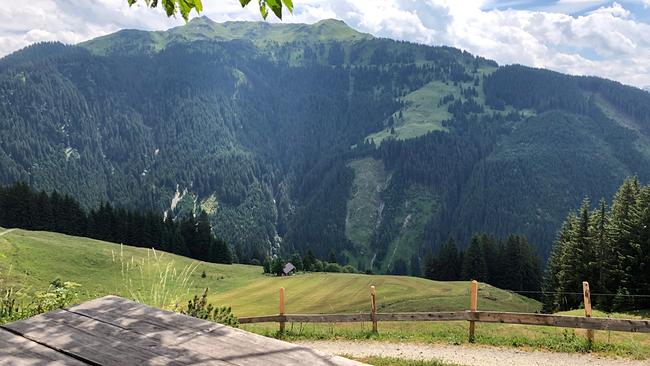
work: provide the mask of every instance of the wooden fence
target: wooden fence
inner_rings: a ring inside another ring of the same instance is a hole
[[[280,324],[280,332],[284,331],[286,323],[335,323],[372,322],[374,332],[378,332],[378,321],[407,321],[411,322],[426,321],[469,321],[469,339],[472,343],[475,338],[475,322],[545,326],[586,329],[589,342],[593,342],[594,330],[650,333],[650,320],[642,320],[592,317],[591,298],[588,282],[583,282],[583,293],[585,309],[585,316],[572,316],[525,313],[485,311],[478,311],[478,282],[472,280],[470,294],[470,309],[466,311],[438,312],[382,313],[377,313],[376,292],[374,285],[370,289],[370,295],[371,305],[369,313],[349,314],[285,314],[284,293],[284,288],[280,288],[280,295],[279,314],[275,315],[239,318],[240,324],[263,323],[275,322]]]

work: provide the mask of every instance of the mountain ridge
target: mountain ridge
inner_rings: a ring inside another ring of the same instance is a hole
[[[266,42],[286,43],[304,40],[305,41],[325,40],[330,41],[354,41],[365,40],[375,38],[371,35],[359,32],[350,27],[341,20],[331,19],[322,20],[312,24],[298,23],[275,23],[244,21],[236,21],[216,22],[206,16],[191,19],[187,24],[162,31],[147,31],[131,29],[122,30],[111,34],[80,43],[79,45],[99,55],[104,55],[111,52],[108,46],[128,42],[141,42],[149,52],[158,52],[164,49],[169,45],[180,42],[205,41],[222,41],[245,40],[262,47]]]

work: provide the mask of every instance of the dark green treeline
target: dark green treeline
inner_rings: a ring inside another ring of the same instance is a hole
[[[153,212],[142,213],[113,207],[107,203],[102,203],[98,209],[86,212],[75,199],[67,195],[61,195],[55,191],[49,194],[42,191],[37,193],[24,183],[17,183],[8,187],[0,187],[0,226],[33,230],[51,231],[71,235],[88,237],[100,240],[140,247],[153,248],[193,258],[199,260],[220,263],[233,263],[233,256],[227,243],[214,235],[206,212],[202,212],[197,216],[190,214],[179,220],[173,220]]]
[[[483,234],[474,236],[466,250],[459,249],[453,239],[449,239],[436,254],[429,253],[426,257],[424,267],[424,276],[430,279],[446,281],[468,280],[473,279],[481,282],[485,282],[497,287],[510,290],[523,292],[530,297],[538,297],[542,278],[542,272],[539,258],[535,249],[530,245],[525,237],[517,235],[509,235],[506,240],[500,240],[493,236]]]

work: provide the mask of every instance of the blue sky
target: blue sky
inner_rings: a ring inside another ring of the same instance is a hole
[[[568,0],[546,1],[519,0],[294,0],[295,8],[294,14],[285,17],[284,22],[312,23],[325,18],[341,19],[356,29],[379,36],[433,45],[449,45],[492,59],[502,64],[516,63],[580,75],[597,75],[640,87],[650,86],[650,0]],[[153,10],[140,6],[129,8],[124,0],[5,0],[16,4],[0,8],[0,57],[35,42],[56,40],[73,44],[125,28],[160,30],[184,24],[182,19],[165,17],[160,10]],[[236,20],[261,20],[255,5],[242,10],[238,0],[204,0],[204,14],[217,21]]]

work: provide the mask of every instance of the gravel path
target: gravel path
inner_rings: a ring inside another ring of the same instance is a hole
[[[581,366],[650,366],[650,360],[640,361],[623,359],[603,358],[587,354],[574,354],[534,351],[530,352],[516,349],[481,346],[432,344],[374,342],[370,341],[300,341],[296,343],[327,353],[360,357],[375,356],[411,359],[434,359],[469,366],[517,366],[521,365],[540,366],[558,366],[562,365]]]

